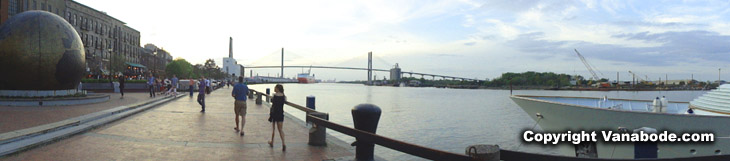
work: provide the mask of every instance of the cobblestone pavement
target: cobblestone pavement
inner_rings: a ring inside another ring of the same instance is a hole
[[[47,145],[39,147],[3,158],[3,160],[317,160],[353,158],[352,148],[332,143],[333,138],[328,136],[328,147],[307,146],[308,130],[300,121],[296,121],[289,117],[285,117],[284,128],[287,150],[282,152],[281,141],[278,137],[278,131],[273,149],[267,143],[271,135],[271,124],[267,121],[269,108],[265,105],[256,105],[252,99],[247,101],[248,106],[245,129],[245,136],[240,136],[234,130],[233,99],[230,94],[231,89],[221,88],[206,97],[206,113],[201,113],[195,98],[181,98],[149,110],[96,129]]]
[[[55,122],[83,115],[105,110],[120,106],[127,105],[151,99],[148,93],[125,93],[124,99],[120,99],[120,93],[103,93],[106,94],[110,94],[110,100],[105,102],[92,104],[68,106],[47,106],[29,107],[7,106],[0,106],[0,129],[0,133],[23,129],[36,126]]]

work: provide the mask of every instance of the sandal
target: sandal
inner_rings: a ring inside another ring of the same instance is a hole
[[[282,151],[286,151],[286,145],[282,145]]]
[[[270,140],[268,143],[270,147],[273,147],[273,144]]]
[[[240,136],[244,136],[244,132],[242,130],[240,133]]]
[[[236,127],[232,128],[237,132],[239,132],[239,129]]]

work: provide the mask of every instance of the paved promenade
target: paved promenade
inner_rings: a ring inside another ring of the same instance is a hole
[[[109,101],[99,103],[82,105],[66,106],[32,106],[28,107],[8,106],[0,106],[0,119],[0,133],[2,133],[36,126],[50,123],[87,114],[105,110],[120,106],[133,104],[139,102],[151,100],[148,93],[125,93],[125,99],[120,99],[120,93],[102,93],[111,95]]]
[[[271,134],[271,124],[267,121],[269,108],[267,105],[255,105],[253,100],[247,101],[248,107],[247,121],[244,130],[246,136],[240,136],[234,130],[233,99],[230,95],[231,89],[225,87],[211,93],[206,100],[207,107],[205,113],[200,113],[200,108],[195,99],[186,96],[149,110],[101,127],[54,143],[2,158],[2,160],[311,160],[352,159],[354,155],[353,148],[348,146],[332,137],[328,137],[328,146],[324,147],[311,146],[307,145],[308,135],[308,130],[301,121],[286,117],[284,124],[284,130],[286,137],[287,150],[282,152],[281,141],[277,135],[274,148],[270,148],[267,143]],[[291,107],[285,110],[293,110]]]

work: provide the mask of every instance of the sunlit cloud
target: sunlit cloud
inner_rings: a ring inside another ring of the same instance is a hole
[[[362,56],[371,51],[384,61],[379,61],[378,68],[388,68],[397,63],[407,71],[449,75],[472,78],[494,78],[504,72],[549,71],[584,75],[588,74],[572,50],[577,48],[594,64],[607,72],[623,72],[630,70],[646,74],[650,77],[666,74],[677,77],[694,73],[696,78],[705,80],[716,79],[717,68],[727,68],[730,52],[726,46],[730,43],[730,1],[669,1],[519,0],[461,0],[457,1],[439,0],[417,1],[413,0],[395,1],[287,1],[283,0],[265,1],[213,1],[206,3],[194,3],[190,1],[151,1],[133,0],[123,3],[110,3],[103,1],[79,0],[80,2],[108,13],[140,31],[142,43],[153,43],[171,52],[176,57],[184,58],[194,63],[201,63],[210,58],[220,61],[228,52],[228,36],[234,39],[234,57],[245,65],[278,65],[281,47],[287,52],[285,63],[292,65],[332,65],[364,68],[367,60]],[[366,79],[364,73],[318,70],[318,78],[345,80]],[[302,69],[285,70],[285,75],[294,75]],[[259,73],[278,74],[277,70],[260,70]]]

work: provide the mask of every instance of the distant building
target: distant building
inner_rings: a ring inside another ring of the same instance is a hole
[[[143,51],[140,45],[140,32],[126,25],[126,23],[91,7],[85,5],[72,0],[0,0],[0,23],[3,23],[14,15],[25,11],[34,10],[42,10],[54,13],[62,17],[74,27],[79,35],[84,45],[86,56],[86,67],[87,75],[91,76],[111,74],[109,68],[110,63],[116,61],[123,61],[129,65],[129,69],[133,69],[132,66],[139,66],[142,61]],[[120,55],[123,60],[115,60],[113,55]],[[117,72],[131,72],[129,71],[114,71]]]
[[[397,63],[396,64],[394,67],[395,68],[390,69],[390,80],[394,82],[396,82],[400,80],[401,78],[401,67],[400,69]]]
[[[237,79],[234,77],[242,76],[243,67],[242,66],[237,64],[237,61],[233,58],[232,45],[232,38],[233,37],[229,38],[229,56],[223,58],[223,68],[220,69],[235,81]]]
[[[696,82],[695,80],[687,79],[682,79],[680,80],[667,80],[663,81],[655,82],[655,84],[666,83],[665,85],[678,85],[683,84],[687,85],[688,84],[692,84]]]
[[[170,63],[173,59],[170,53],[165,50],[162,48],[158,48],[156,45],[152,44],[145,44],[143,50],[145,51],[147,59],[148,59],[144,65],[148,67],[150,71],[158,75],[165,75],[165,73],[166,65]]]

